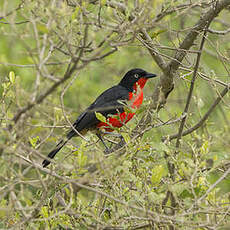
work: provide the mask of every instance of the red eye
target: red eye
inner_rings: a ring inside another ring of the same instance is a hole
[[[138,74],[134,74],[134,76],[135,78],[139,78],[139,75]]]

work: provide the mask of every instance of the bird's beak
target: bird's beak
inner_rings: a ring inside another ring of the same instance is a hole
[[[147,78],[152,78],[158,76],[156,74],[148,73],[145,75],[145,78],[149,79]]]

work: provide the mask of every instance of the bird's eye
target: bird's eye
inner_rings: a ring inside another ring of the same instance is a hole
[[[134,74],[134,76],[135,78],[139,78],[139,75],[138,74]]]

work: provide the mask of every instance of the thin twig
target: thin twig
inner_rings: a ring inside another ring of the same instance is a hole
[[[176,148],[178,148],[180,144],[180,140],[182,135],[183,130],[187,116],[190,104],[192,97],[194,87],[197,73],[200,61],[201,55],[202,54],[201,52],[203,48],[205,42],[207,31],[207,29],[206,29],[205,29],[201,42],[199,50],[200,51],[197,55],[196,63],[195,66],[192,79],[191,82],[190,88],[186,103],[185,108],[183,114],[187,115],[182,119],[182,120],[180,124],[179,131],[178,130],[178,135],[176,143]],[[208,29],[209,24],[208,23],[207,27]]]
[[[36,104],[40,104],[43,100],[53,92],[57,87],[70,78],[76,69],[82,55],[84,49],[82,48],[79,54],[79,56],[75,59],[77,60],[71,59],[71,60],[64,75],[64,77],[57,82],[52,85],[45,93],[41,95],[36,99],[34,103],[30,103],[26,106],[18,111],[18,113],[14,116],[13,120],[16,124],[17,123],[21,116],[21,115],[25,113],[29,110],[33,108]],[[70,64],[74,63],[73,64],[73,65]]]
[[[37,66],[37,64],[22,64],[8,63],[0,62],[0,65],[8,66],[12,66],[24,68],[36,68]],[[54,65],[59,65],[66,64],[70,62],[68,59],[67,61],[59,62],[53,62],[45,63],[43,64],[49,66]]]
[[[229,166],[228,170],[226,170],[224,174],[218,179],[217,178],[216,182],[211,185],[205,193],[205,194],[200,197],[192,206],[188,211],[189,212],[193,207],[201,202],[214,188],[222,181],[227,177],[230,172],[230,168]]]
[[[188,129],[181,134],[181,136],[185,136],[191,133],[201,127],[208,118],[225,95],[228,93],[230,86],[227,86],[220,94],[209,109],[205,114],[200,120],[199,122],[192,127]],[[168,139],[170,141],[176,138],[178,138],[178,133],[176,134],[174,134],[168,137],[164,137],[161,139],[165,140]]]
[[[213,34],[221,35],[225,35],[230,32],[230,28],[224,31],[219,31],[211,29],[208,29],[208,33],[209,32]]]
[[[198,21],[191,29],[186,36],[179,47],[178,51],[176,52],[175,52],[173,60],[168,64],[169,70],[170,68],[170,73],[166,75],[162,75],[158,84],[155,88],[153,95],[154,107],[157,108],[162,108],[161,103],[163,106],[166,102],[166,99],[171,89],[169,86],[173,84],[172,78],[173,79],[174,77],[176,72],[180,66],[182,64],[180,64],[187,54],[186,50],[188,50],[192,47],[200,32],[201,31],[206,27],[207,29],[207,24],[212,22],[213,19],[218,16],[219,13],[225,8],[230,5],[230,1],[228,0],[222,0],[220,1],[215,1],[213,5],[210,8]],[[165,96],[166,97],[161,97],[161,93],[162,91]]]

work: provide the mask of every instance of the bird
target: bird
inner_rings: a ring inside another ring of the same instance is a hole
[[[143,89],[148,79],[156,77],[158,75],[151,73],[147,72],[140,68],[135,68],[128,71],[121,80],[118,84],[106,90],[100,95],[96,99],[89,107],[78,116],[76,120],[72,125],[73,128],[68,132],[64,139],[61,140],[56,146],[48,155],[42,163],[43,167],[47,167],[51,163],[48,158],[53,159],[55,156],[71,138],[75,136],[84,135],[89,131],[96,131],[97,136],[107,148],[103,140],[102,135],[103,131],[110,132],[114,131],[113,127],[114,128],[120,128],[125,124],[132,119],[135,114],[135,110],[139,108],[143,101]],[[126,110],[128,103],[131,109],[127,109]],[[105,120],[99,118],[101,117]],[[100,117],[97,115],[100,114]]]

